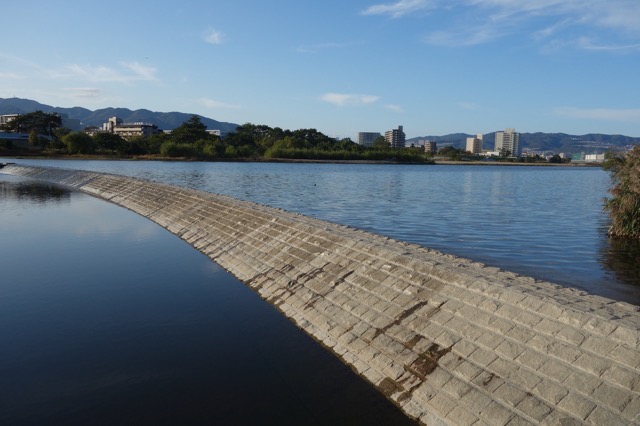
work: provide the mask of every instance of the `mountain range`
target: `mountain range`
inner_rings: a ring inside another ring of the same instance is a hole
[[[164,130],[171,130],[179,126],[195,114],[176,112],[156,112],[145,109],[132,110],[125,108],[105,108],[92,111],[83,107],[63,108],[42,104],[34,100],[15,98],[0,99],[0,114],[22,114],[40,110],[47,113],[56,112],[67,115],[71,119],[79,120],[82,128],[89,126],[100,126],[111,117],[117,116],[125,122],[145,122],[152,123]],[[589,153],[600,153],[610,149],[623,149],[640,143],[640,138],[621,135],[596,134],[576,135],[561,133],[536,133],[520,133],[521,142],[523,147],[530,150],[572,153],[582,152]],[[425,140],[435,141],[440,148],[448,145],[464,149],[466,145],[466,138],[474,135],[463,133],[456,133],[440,136],[425,136],[412,138],[407,140],[407,146],[413,145],[422,145]],[[239,124],[219,121],[198,115],[203,123],[207,128],[220,130],[223,135],[235,131]],[[483,134],[483,149],[492,149],[494,144],[495,132]]]
[[[71,130],[79,130],[88,126],[100,126],[110,118],[116,116],[122,119],[124,123],[143,122],[155,124],[162,130],[171,130],[179,126],[195,114],[176,112],[156,112],[145,109],[132,110],[125,108],[104,108],[93,111],[81,107],[65,108],[46,105],[33,100],[17,98],[0,98],[0,114],[24,114],[40,110],[46,113],[56,112],[61,114],[65,114],[71,119],[80,120],[80,128]],[[218,121],[198,115],[205,126],[212,130],[220,130],[224,134],[235,131],[239,124]]]
[[[632,137],[621,135],[595,134],[575,135],[563,133],[550,133],[537,132],[533,133],[520,133],[520,138],[523,148],[533,151],[563,153],[601,153],[611,149],[627,149],[634,145],[640,144],[640,137]],[[426,136],[407,139],[406,145],[423,145],[425,140],[437,142],[438,147],[451,146],[462,149],[466,148],[466,139],[477,135],[461,133],[455,133],[442,136]],[[483,134],[483,149],[493,149],[495,140],[495,132]]]

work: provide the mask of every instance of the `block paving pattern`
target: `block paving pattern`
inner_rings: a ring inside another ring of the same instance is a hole
[[[8,165],[1,172],[54,182],[103,198],[147,217],[188,242],[237,277],[394,401],[407,415],[426,425],[619,425],[640,424],[640,315],[638,307],[519,275],[415,245],[277,209],[214,194],[113,175],[81,171]]]

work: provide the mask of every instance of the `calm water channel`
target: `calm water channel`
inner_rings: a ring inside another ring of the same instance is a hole
[[[381,395],[259,297],[203,255],[157,225],[129,211],[83,194],[0,174],[0,425],[214,425],[333,425],[410,424],[407,418]]]

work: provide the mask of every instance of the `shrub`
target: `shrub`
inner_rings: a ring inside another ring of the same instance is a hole
[[[612,197],[605,200],[605,209],[609,214],[611,221],[609,232],[610,237],[620,237],[640,239],[640,144],[624,156],[608,153],[604,165],[604,169],[610,172],[612,180],[612,187],[610,191]]]

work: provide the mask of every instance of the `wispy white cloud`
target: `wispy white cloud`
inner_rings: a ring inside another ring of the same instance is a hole
[[[74,98],[84,98],[82,99],[91,98],[95,98],[99,97],[101,93],[101,89],[91,88],[65,88],[64,91],[67,92],[69,97]]]
[[[436,31],[429,34],[422,39],[427,44],[443,46],[473,46],[486,43],[494,40],[502,36],[504,32],[504,28],[499,28],[485,25],[480,27],[468,28],[462,27],[456,30],[442,31]]]
[[[632,44],[605,44],[599,43],[587,37],[580,37],[575,44],[581,48],[586,50],[599,51],[619,52],[636,51],[640,51],[640,43]]]
[[[207,43],[214,45],[221,45],[224,41],[224,34],[216,29],[210,27],[206,29],[203,33],[203,40]]]
[[[0,79],[7,80],[14,80],[23,79],[26,78],[22,75],[16,74],[17,73],[5,72],[0,72]]]
[[[634,0],[454,0],[447,1],[430,0],[400,0],[393,3],[374,4],[360,13],[366,15],[387,15],[394,18],[400,18],[420,10],[447,10],[449,15],[454,16],[453,21],[443,21],[440,27],[437,22],[429,26],[434,29],[423,38],[425,43],[434,45],[457,46],[471,46],[491,42],[497,39],[519,33],[526,35],[536,42],[556,47],[563,46],[592,50],[615,51],[635,50],[640,41],[640,1]],[[590,43],[576,43],[577,39],[588,34],[592,35]],[[594,32],[598,38],[593,37]]]
[[[142,80],[149,81],[158,80],[157,75],[156,77],[157,71],[156,67],[151,67],[143,65],[137,62],[121,62],[120,64],[126,69],[127,69],[133,73],[131,75],[134,80]]]
[[[614,109],[600,108],[590,109],[570,107],[558,107],[553,109],[553,113],[558,116],[572,118],[590,120],[612,121],[621,122],[640,122],[640,109]]]
[[[404,111],[404,110],[401,106],[393,104],[388,104],[384,106],[387,109],[393,112],[399,113],[403,113]]]
[[[327,93],[321,96],[322,101],[334,104],[338,106],[353,105],[363,105],[370,104],[374,103],[379,100],[379,96],[370,95],[354,94]]]
[[[422,10],[434,7],[436,1],[432,0],[400,0],[395,3],[373,5],[361,12],[362,15],[388,15],[393,18],[399,18],[405,15]]]
[[[102,65],[94,66],[89,64],[85,65],[73,64],[67,66],[62,70],[52,71],[49,75],[53,78],[70,78],[79,79],[92,82],[112,82],[129,83],[135,81],[158,81],[156,68],[143,65],[137,62],[119,62],[120,68],[115,68]]]
[[[241,108],[240,105],[226,103],[215,100],[208,98],[202,98],[198,101],[207,108],[216,109],[237,109]]]

